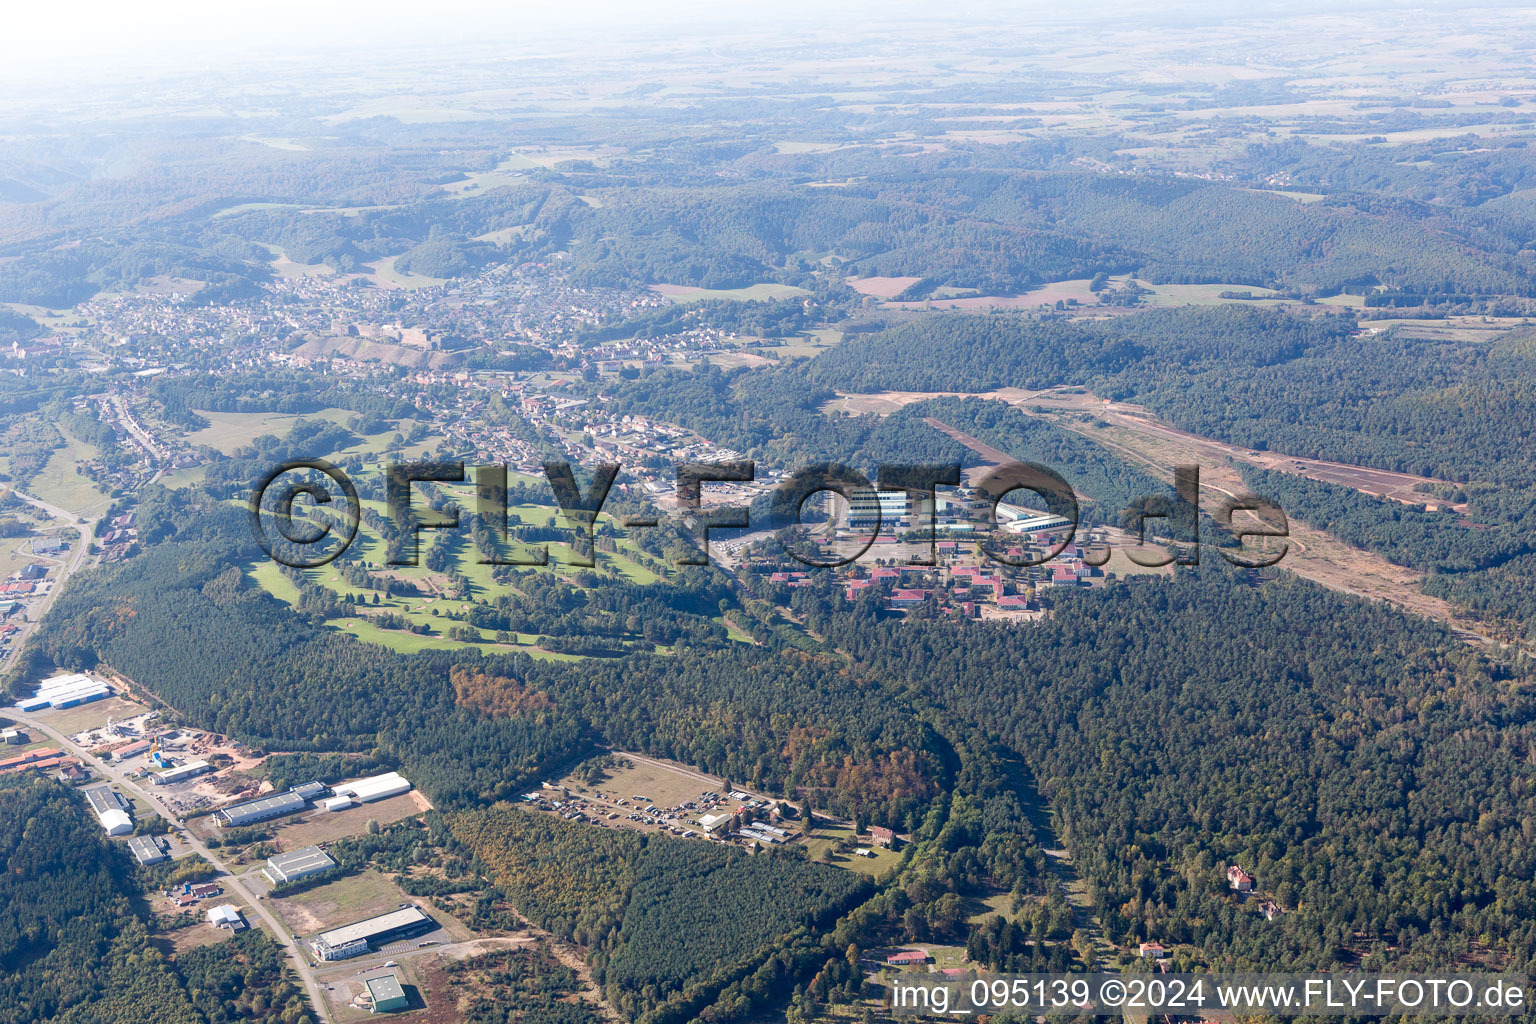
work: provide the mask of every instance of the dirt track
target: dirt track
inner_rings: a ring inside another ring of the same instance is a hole
[[[1414,485],[1431,481],[1424,477],[1246,449],[1185,432],[1156,421],[1139,407],[1105,401],[1082,390],[1037,392],[1010,389],[973,396],[1008,401],[1032,415],[1040,415],[1113,450],[1170,482],[1174,465],[1199,465],[1202,502],[1205,508],[1249,490],[1232,463],[1239,462],[1350,486],[1372,495],[1417,503],[1424,501],[1425,494],[1413,490]],[[1323,586],[1366,599],[1384,601],[1411,613],[1439,620],[1472,643],[1495,643],[1444,600],[1422,593],[1423,574],[1342,542],[1324,531],[1290,519],[1288,548],[1281,567]],[[891,392],[839,398],[836,404],[840,409],[885,415],[908,404],[944,395],[935,393]],[[1010,459],[1007,453],[932,417],[924,421],[993,463]],[[1092,412],[1103,425],[1094,429],[1049,411],[1055,405],[1063,412]]]

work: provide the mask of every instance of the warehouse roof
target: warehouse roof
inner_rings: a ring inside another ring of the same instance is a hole
[[[130,850],[139,862],[143,864],[155,863],[161,860],[167,859],[167,854],[161,845],[161,840],[152,836],[134,836],[127,841]]]
[[[128,807],[126,801],[117,792],[105,787],[100,787],[95,789],[85,791],[85,795],[94,812],[100,815],[109,810],[124,810]]]
[[[268,865],[285,876],[301,875],[320,870],[328,870],[336,866],[336,862],[320,848],[314,846],[277,855],[268,859]]]
[[[318,937],[319,941],[330,946],[340,946],[360,939],[365,940],[380,934],[431,920],[429,916],[416,907],[409,907],[321,933]]]
[[[404,991],[396,975],[391,974],[368,979],[364,983],[376,1005],[381,1003],[404,998]]]
[[[333,792],[337,795],[351,795],[362,801],[366,802],[382,794],[393,795],[397,792],[405,792],[411,788],[411,784],[397,772],[390,772],[333,786]]]
[[[110,834],[121,834],[125,831],[132,831],[133,827],[132,820],[126,812],[113,808],[102,813],[98,816],[102,825]]]
[[[296,793],[285,791],[230,805],[221,809],[221,813],[228,817],[240,817],[253,815],[257,817],[272,816],[299,810],[306,806],[305,799]]]

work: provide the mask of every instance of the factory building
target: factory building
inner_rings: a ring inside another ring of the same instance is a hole
[[[325,800],[323,804],[325,811],[330,812],[335,812],[345,810],[357,806],[357,802],[350,796],[338,796]]]
[[[402,1011],[408,1008],[409,1003],[397,976],[391,974],[365,980],[365,987],[370,998],[371,1009],[373,1013]]]
[[[112,752],[113,760],[120,763],[150,751],[153,745],[151,740],[139,740],[127,744]]]
[[[161,837],[149,836],[136,836],[128,840],[128,848],[140,865],[146,866],[162,862],[169,858],[168,845]]]
[[[247,927],[239,909],[233,905],[226,904],[210,909],[207,914],[208,922],[218,927],[226,927],[233,931],[239,931]]]
[[[183,782],[212,771],[212,766],[205,760],[196,760],[161,772],[152,776],[152,781],[157,785],[169,785]]]
[[[337,785],[333,789],[335,796],[349,796],[361,803],[368,803],[384,799],[410,791],[413,786],[396,771]]]
[[[83,792],[94,813],[99,815],[109,810],[127,810],[130,805],[120,794],[106,787],[100,787]]]
[[[19,745],[27,742],[28,737],[26,733],[18,728],[8,728],[0,731],[0,742],[9,745]]]
[[[134,828],[131,818],[124,810],[110,810],[98,816],[103,827],[109,836],[115,836],[131,834]]]
[[[106,684],[82,673],[76,673],[56,676],[44,681],[33,696],[18,702],[16,706],[19,710],[26,712],[42,710],[49,708],[70,708],[110,696],[112,691]]]
[[[331,857],[318,847],[309,847],[296,851],[276,855],[268,859],[263,874],[275,885],[298,880],[328,871],[336,867],[336,863]]]
[[[316,957],[324,961],[340,960],[365,954],[374,946],[380,946],[422,934],[437,927],[436,922],[417,907],[411,906],[359,922],[324,932],[311,941],[310,946]]]
[[[329,787],[317,781],[313,781],[289,788],[289,792],[296,794],[306,801],[312,801],[330,793]]]
[[[103,787],[87,791],[83,794],[109,836],[131,834],[134,826],[128,811],[129,805],[119,793]]]
[[[59,767],[78,766],[81,762],[75,758],[65,756],[62,750],[57,748],[40,748],[6,759],[0,760],[0,775],[27,770],[47,771]]]
[[[224,827],[238,827],[300,812],[307,808],[306,799],[290,790],[279,794],[271,794],[220,809],[214,816],[215,823]]]

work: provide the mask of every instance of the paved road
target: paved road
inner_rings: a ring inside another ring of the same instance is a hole
[[[140,799],[168,822],[183,826],[181,833],[187,840],[189,846],[219,871],[221,884],[243,899],[248,905],[268,926],[274,937],[286,947],[297,971],[307,990],[315,1013],[321,1021],[327,1021],[326,1006],[321,989],[299,945],[288,926],[269,910],[265,902],[257,899],[240,878],[225,865],[154,793],[151,787],[144,787],[116,771],[33,714],[25,714],[13,709],[5,709],[5,716],[19,721],[50,736],[59,745],[95,768],[105,777]]]
[[[145,430],[128,408],[120,395],[114,393],[110,398],[110,402],[118,414],[118,418],[132,436],[141,443],[157,464],[165,462],[165,456],[151,434]]]

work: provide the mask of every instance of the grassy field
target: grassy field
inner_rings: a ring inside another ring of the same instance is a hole
[[[783,343],[763,349],[782,359],[801,357],[813,357],[841,343],[844,336],[842,332],[834,328],[821,328],[808,332],[800,337],[784,339]]]
[[[103,512],[111,500],[84,474],[75,472],[77,465],[97,457],[98,453],[94,447],[70,436],[67,432],[62,432],[66,440],[66,446],[53,452],[43,469],[29,484],[28,492],[44,501],[82,516],[90,516]]]
[[[851,828],[837,828],[823,825],[816,828],[804,842],[811,860],[821,861],[825,851],[846,842],[851,848],[869,848],[874,857],[860,857],[851,852],[834,854],[830,863],[840,867],[876,878],[894,868],[900,860],[901,853],[856,838]],[[798,830],[799,822],[793,822],[786,826],[792,831]]]
[[[500,187],[504,187],[519,183],[524,180],[526,171],[541,166],[535,162],[514,153],[505,160],[501,161],[493,170],[481,172],[468,172],[464,179],[439,185],[442,190],[457,197],[474,195]]]
[[[33,537],[17,537],[0,539],[0,577],[7,576],[18,571],[32,562],[33,558],[24,552]]]
[[[366,265],[372,270],[371,278],[377,286],[387,288],[412,289],[428,287],[445,283],[446,279],[441,279],[400,271],[395,268],[395,257],[384,259]]]
[[[465,540],[456,547],[453,571],[466,580],[465,593],[449,598],[450,575],[415,566],[386,566],[387,548],[382,536],[366,522],[360,523],[352,551],[372,574],[385,573],[413,587],[418,593],[393,595],[352,585],[345,580],[337,563],[305,571],[309,580],[341,596],[361,602],[353,612],[327,621],[332,628],[402,653],[460,648],[475,642],[447,637],[448,629],[473,629],[480,645],[501,650],[517,650],[538,658],[569,661],[580,656],[543,650],[535,646],[538,631],[518,633],[514,642],[500,640],[496,629],[473,627],[453,616],[469,611],[474,603],[488,603],[517,585],[523,574],[562,574],[574,567],[569,544],[548,542],[549,565],[519,569],[507,583],[496,578],[496,566],[481,563],[481,553],[468,541],[467,526],[461,533]],[[597,550],[596,565],[589,570],[604,578],[648,585],[661,582],[662,577],[643,561],[642,552],[622,534],[616,540],[618,551]],[[251,579],[281,601],[295,606],[300,589],[271,562],[260,562],[247,571]],[[507,510],[523,525],[562,525],[554,506],[520,504]],[[373,618],[384,613],[397,615],[428,632],[382,628]],[[473,487],[447,485],[443,490],[465,510],[474,508]],[[388,515],[382,502],[367,499],[362,504],[373,513]],[[419,548],[423,556],[435,540],[430,530],[422,535]],[[523,558],[532,554],[531,549],[515,548],[512,553]],[[728,626],[728,632],[737,640],[751,639]]]
[[[338,409],[324,409],[312,414],[250,413],[198,411],[210,423],[208,427],[189,434],[186,439],[193,446],[206,445],[230,456],[238,448],[248,445],[252,439],[264,435],[285,435],[299,419],[322,419],[342,426],[355,414],[348,410]]]
[[[293,896],[274,899],[270,902],[281,918],[297,933],[303,935],[322,931],[393,910],[410,899],[388,877],[373,869],[366,870],[313,888]]]
[[[198,414],[209,421],[209,426],[188,435],[186,439],[191,445],[207,445],[229,456],[253,439],[263,435],[283,436],[300,420],[323,420],[344,427],[356,414],[349,409],[327,408],[307,414],[215,412],[199,410]],[[388,429],[372,435],[363,436],[355,443],[337,452],[314,453],[323,457],[354,454],[363,456],[365,460],[383,455],[397,433],[408,437],[417,422],[412,419],[400,419]],[[168,486],[180,486],[201,480],[207,468],[200,466],[170,474],[164,479]],[[417,444],[407,445],[400,450],[401,458],[412,458],[434,446],[441,436],[432,433]]]
[[[442,635],[448,627],[468,625],[448,617],[448,612],[465,610],[466,602],[430,593],[422,595],[382,595],[379,605],[368,604],[368,609],[397,614],[433,632],[425,634],[379,627],[366,614],[327,620],[326,624],[366,642],[379,644],[401,653],[462,648],[467,643]],[[492,566],[479,564],[477,550],[467,543],[459,548],[456,569],[470,581],[470,600],[485,600],[494,596],[503,586],[491,577]],[[300,592],[275,563],[262,561],[247,570],[251,578],[279,600],[296,605]],[[338,594],[369,599],[378,592],[348,585],[335,564],[305,571],[309,580]],[[364,561],[376,571],[382,570],[387,548],[381,536],[366,524],[360,524],[354,546]],[[517,645],[495,643],[495,630],[476,629],[484,645],[504,650],[518,649],[535,657],[569,661],[577,656],[544,651],[533,646],[536,634],[519,633]],[[421,588],[437,591],[447,579],[419,565],[390,568],[389,572]],[[514,508],[526,522],[547,522],[555,512],[540,506],[521,506]],[[570,552],[566,545],[550,544],[552,568],[561,562],[560,552]],[[383,504],[366,500],[364,504],[383,514]],[[432,541],[429,533],[422,539],[423,550]],[[643,567],[633,565],[635,572],[644,572]],[[620,560],[600,551],[599,556]]]
[[[696,287],[661,284],[652,286],[652,290],[676,302],[682,303],[716,299],[726,299],[748,301],[759,301],[810,294],[806,290],[796,286],[773,283],[758,283],[743,288],[729,289],[709,289]]]
[[[43,711],[39,716],[42,722],[65,735],[71,735],[104,726],[108,718],[127,719],[147,712],[150,708],[125,698],[114,696],[106,699],[68,709]]]

